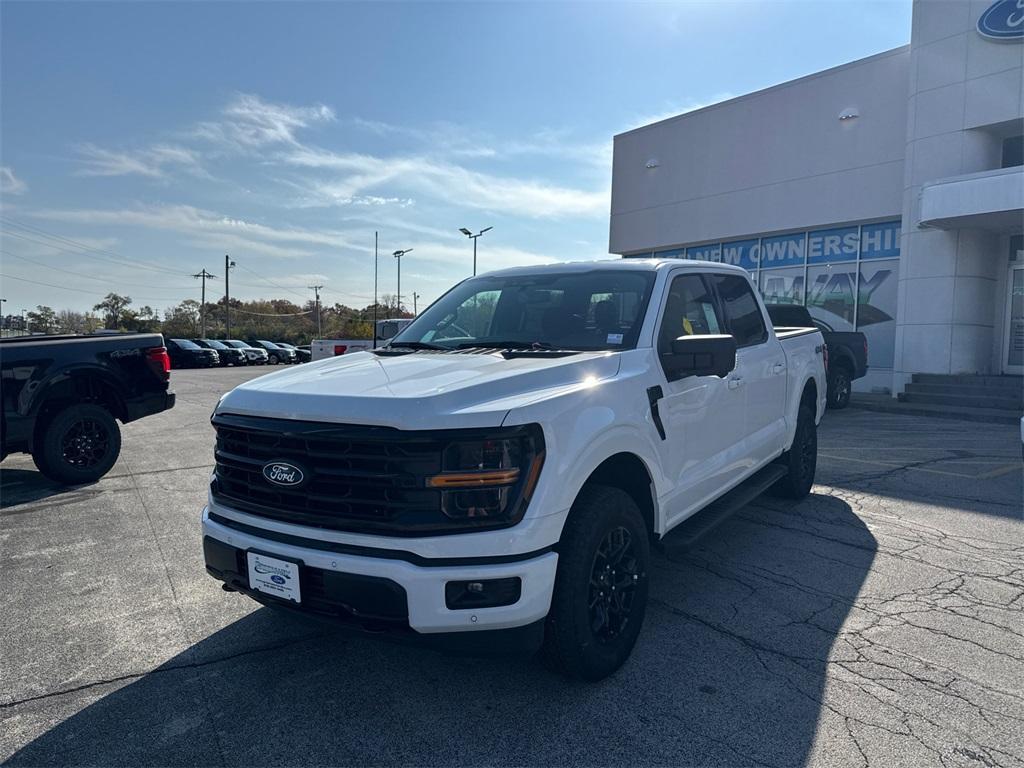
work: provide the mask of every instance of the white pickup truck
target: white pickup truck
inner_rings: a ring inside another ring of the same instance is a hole
[[[629,655],[640,631],[647,601],[651,543],[743,482],[770,471],[774,491],[798,500],[812,488],[817,456],[816,426],[825,409],[825,347],[817,329],[774,329],[745,271],[711,262],[626,259],[506,270],[467,279],[442,296],[385,347],[276,372],[241,385],[224,396],[215,408],[216,465],[202,519],[207,570],[229,591],[240,591],[263,603],[330,617],[362,628],[454,647],[540,649],[551,665],[571,676],[597,680],[616,670]]]

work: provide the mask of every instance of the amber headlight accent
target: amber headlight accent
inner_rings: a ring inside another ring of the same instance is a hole
[[[481,439],[452,441],[443,450],[442,473],[426,478],[426,487],[441,490],[442,510],[447,517],[465,522],[494,523],[513,523],[521,519],[538,478],[543,459],[543,438],[539,426],[511,428]]]

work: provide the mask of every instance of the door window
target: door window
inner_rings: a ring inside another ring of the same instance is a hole
[[[749,281],[738,275],[712,274],[710,277],[716,288],[724,311],[725,323],[736,342],[738,348],[759,344],[767,340],[768,335],[763,316]]]
[[[695,335],[717,335],[723,333],[722,328],[713,296],[701,275],[689,274],[675,277],[671,284],[658,336],[658,350],[659,358],[672,353],[672,341],[682,336]],[[665,367],[666,375],[669,375],[669,368]]]

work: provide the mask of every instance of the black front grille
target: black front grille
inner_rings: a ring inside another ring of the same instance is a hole
[[[432,433],[410,433],[388,428],[341,425],[220,415],[213,419],[217,434],[215,457],[216,471],[212,488],[214,498],[239,509],[261,516],[304,525],[339,530],[394,532],[395,527],[412,532],[444,523],[439,491],[425,488],[425,477],[440,472],[443,442]],[[302,485],[292,488],[272,484],[263,476],[263,466],[276,460],[297,465],[306,477]]]

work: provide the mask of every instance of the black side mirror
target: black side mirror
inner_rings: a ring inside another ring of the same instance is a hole
[[[725,378],[735,367],[736,353],[735,339],[730,335],[695,335],[679,337],[671,343],[672,351],[665,361],[677,378],[692,376],[716,376]]]

